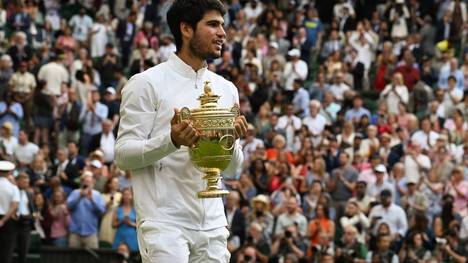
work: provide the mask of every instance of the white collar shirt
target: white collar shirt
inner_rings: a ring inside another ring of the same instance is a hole
[[[220,96],[218,103],[219,107],[229,108],[238,102],[238,91],[234,85],[220,76],[210,71],[205,67],[195,71],[175,54],[171,54],[167,62],[162,63],[132,77],[122,91],[122,102],[120,110],[121,117],[115,151],[115,161],[119,168],[132,171],[132,185],[134,190],[135,206],[140,224],[147,220],[160,224],[171,224],[197,230],[206,230],[218,228],[227,225],[222,198],[197,199],[197,192],[203,190],[206,186],[206,182],[202,178],[203,174],[192,164],[187,147],[181,146],[178,150],[173,144],[171,138],[171,120],[174,115],[174,108],[180,109],[184,107],[191,109],[200,108],[198,98],[204,91],[204,82],[209,80],[213,93]],[[233,157],[227,169],[223,172],[223,176],[235,176],[243,160],[243,155],[238,139],[234,148]]]

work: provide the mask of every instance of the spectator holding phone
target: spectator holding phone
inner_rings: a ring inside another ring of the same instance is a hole
[[[136,212],[134,208],[133,201],[133,196],[132,192],[129,187],[122,190],[122,198],[119,207],[115,211],[113,217],[113,227],[117,229],[113,245],[113,248],[116,249],[120,243],[125,242],[129,246],[131,251],[138,251],[138,245],[136,227]]]
[[[100,193],[93,189],[95,182],[91,172],[85,171],[82,176],[81,181],[81,187],[73,191],[67,199],[67,205],[71,213],[71,223],[69,229],[70,233],[69,240],[69,246],[73,248],[98,248],[98,238],[97,234],[98,230],[98,224],[101,214],[105,212],[105,202]]]

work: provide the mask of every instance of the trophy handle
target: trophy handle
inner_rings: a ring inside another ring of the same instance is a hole
[[[191,120],[191,116],[190,109],[186,108],[188,107],[183,107],[178,114],[178,118],[177,119],[179,123],[183,121],[183,120],[187,120],[189,121]]]
[[[230,112],[234,113],[234,117],[236,118],[236,117],[240,116],[240,109],[238,105],[236,103],[230,110]]]
[[[235,138],[233,135],[229,134],[225,134],[220,138],[218,142],[222,149],[226,151],[231,151],[234,147]]]

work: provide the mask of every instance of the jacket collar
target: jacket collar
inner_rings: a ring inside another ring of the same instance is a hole
[[[168,63],[179,73],[184,76],[186,76],[192,78],[196,78],[197,75],[203,75],[207,69],[207,66],[206,61],[203,67],[201,68],[196,72],[191,66],[187,64],[174,53],[171,53],[168,59]]]

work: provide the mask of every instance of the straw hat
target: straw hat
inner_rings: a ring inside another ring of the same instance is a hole
[[[258,195],[253,198],[252,199],[252,207],[256,201],[263,204],[267,210],[269,210],[270,202],[269,197],[265,195],[261,194],[259,195]]]

